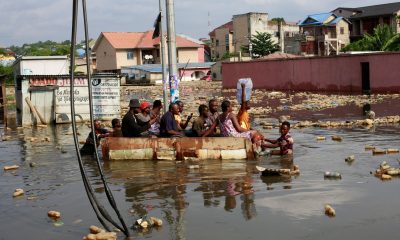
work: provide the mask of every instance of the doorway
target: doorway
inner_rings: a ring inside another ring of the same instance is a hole
[[[368,96],[371,92],[370,83],[370,69],[369,62],[361,62],[361,68],[362,86],[362,93],[364,94],[368,94]]]

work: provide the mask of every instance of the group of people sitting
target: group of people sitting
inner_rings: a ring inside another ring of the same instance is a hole
[[[225,99],[220,105],[222,112],[218,113],[218,103],[216,99],[212,99],[208,102],[208,106],[202,103],[198,108],[199,116],[193,121],[191,130],[186,130],[193,116],[193,112],[186,119],[182,119],[182,114],[184,110],[184,103],[179,101],[169,104],[169,110],[161,116],[162,102],[159,100],[154,101],[153,105],[147,102],[140,103],[138,99],[131,99],[129,105],[129,110],[122,119],[122,123],[118,118],[112,121],[113,130],[109,133],[100,128],[100,124],[95,123],[96,139],[107,136],[122,137],[214,137],[222,136],[223,137],[240,137],[247,138],[252,141],[255,145],[264,149],[269,148],[281,148],[270,152],[274,155],[281,155],[292,154],[293,150],[293,138],[289,135],[290,126],[290,122],[283,122],[280,128],[281,137],[276,140],[267,139],[259,132],[251,128],[248,111],[250,108],[249,101],[246,101],[244,86],[242,86],[242,97],[241,106],[238,115],[234,114],[231,102]],[[94,141],[90,134],[86,143],[93,145]],[[216,128],[219,128],[219,133]]]

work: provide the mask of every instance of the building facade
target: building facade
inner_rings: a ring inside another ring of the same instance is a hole
[[[212,59],[216,60],[227,59],[233,56],[249,57],[250,53],[242,52],[242,46],[249,46],[251,37],[259,32],[262,33],[266,32],[271,34],[272,40],[280,45],[283,52],[290,49],[285,49],[284,38],[293,36],[299,33],[299,26],[295,23],[284,23],[280,25],[278,23],[269,21],[267,13],[248,12],[248,13],[235,15],[232,17],[232,21],[226,23],[218,27],[211,32],[209,34],[211,41],[211,53]]]
[[[219,59],[226,55],[228,53],[234,53],[235,51],[234,45],[233,42],[233,22],[231,21],[229,22],[224,24],[218,27],[211,32],[209,34],[211,42],[210,41],[211,59]]]
[[[350,36],[352,41],[360,39],[365,33],[372,34],[374,29],[379,25],[385,24],[390,26],[398,33],[400,33],[400,2],[394,2],[396,3],[391,3],[369,6],[354,8],[347,8],[341,7],[334,10],[333,13],[338,16],[341,16],[348,19],[352,23],[351,34]]]
[[[337,55],[340,51],[343,48],[350,43],[350,32],[349,27],[350,23],[347,19],[338,16],[332,13],[322,13],[307,16],[299,25],[301,29],[302,39],[302,46],[301,46],[303,55],[312,56],[322,56]]]
[[[152,39],[153,31],[149,31],[145,32],[102,32],[97,40],[93,50],[96,54],[96,72],[111,72],[120,73],[121,67],[146,64],[156,64],[161,63],[160,44],[160,38]],[[177,49],[177,59],[178,63],[195,62],[204,62],[204,46],[198,43],[192,41],[184,37],[178,36],[176,37]]]

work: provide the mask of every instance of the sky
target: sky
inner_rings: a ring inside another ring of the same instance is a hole
[[[283,17],[286,21],[297,22],[303,19],[308,15],[318,13],[329,12],[339,7],[359,7],[394,2],[394,0],[324,0],[320,1],[302,0],[174,0],[175,6],[175,24],[177,33],[187,35],[197,39],[207,37],[209,31],[231,20],[232,15],[250,12],[267,12],[270,18],[277,17]],[[58,41],[71,39],[72,0],[16,0],[10,1],[0,0],[1,11],[0,18],[0,46],[5,47],[13,45],[19,46],[23,44],[49,40]],[[130,32],[145,31],[151,29],[159,10],[159,0],[87,0],[90,37],[96,39],[101,32],[117,32],[121,31]],[[78,40],[83,39],[82,21],[79,20]],[[80,4],[80,15],[82,16],[82,9]]]

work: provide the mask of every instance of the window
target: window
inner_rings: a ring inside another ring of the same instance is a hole
[[[219,40],[217,38],[216,42],[216,46],[219,46]]]
[[[344,33],[344,27],[340,27],[340,34],[343,35]]]
[[[127,59],[133,59],[134,57],[133,51],[128,51],[127,54]]]
[[[226,51],[229,52],[229,45],[226,46]]]
[[[226,34],[225,37],[225,45],[229,45],[229,34]]]

